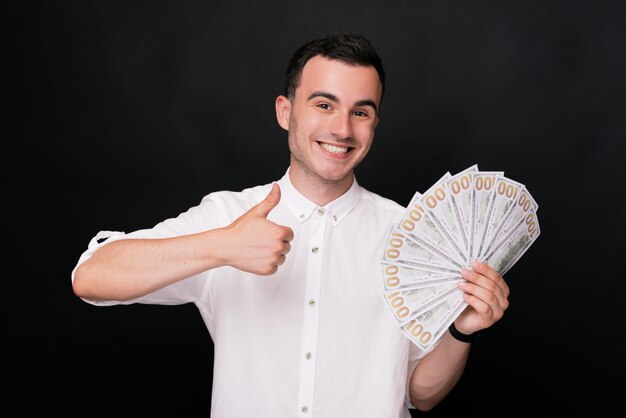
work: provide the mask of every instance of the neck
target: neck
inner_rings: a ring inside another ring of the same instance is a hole
[[[289,177],[292,184],[298,192],[319,206],[324,206],[341,196],[350,189],[354,180],[353,172],[343,178],[338,180],[329,180],[323,179],[313,173],[307,172],[299,168],[296,164],[292,164],[289,171]]]

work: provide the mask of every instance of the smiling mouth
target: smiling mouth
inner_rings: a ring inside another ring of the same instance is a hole
[[[348,153],[352,148],[350,147],[345,147],[333,145],[326,143],[322,142],[318,142],[319,145],[325,150],[331,153],[340,155]]]

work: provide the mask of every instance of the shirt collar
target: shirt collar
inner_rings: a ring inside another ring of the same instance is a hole
[[[281,189],[281,198],[287,205],[297,220],[302,223],[308,220],[312,215],[317,214],[322,216],[327,214],[333,226],[337,225],[350,213],[357,203],[360,197],[360,188],[355,177],[350,188],[343,194],[336,199],[324,206],[320,207],[297,191],[291,182],[289,176],[289,167],[285,174],[278,182]]]

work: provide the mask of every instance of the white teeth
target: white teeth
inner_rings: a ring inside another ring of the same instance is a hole
[[[349,148],[345,147],[341,147],[325,143],[320,143],[321,147],[328,151],[332,153],[339,154],[343,154],[347,152]]]

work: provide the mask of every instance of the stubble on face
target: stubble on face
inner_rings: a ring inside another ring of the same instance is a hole
[[[354,181],[354,170],[362,161],[370,149],[377,120],[377,105],[380,95],[380,82],[376,70],[372,67],[353,66],[321,57],[313,57],[303,70],[301,83],[293,97],[288,99],[283,96],[278,101],[277,114],[289,112],[287,118],[283,118],[283,128],[288,130],[288,139],[293,169],[290,176],[296,187],[308,197],[310,195],[323,196],[320,200],[338,196],[347,191]]]
[[[362,160],[353,162],[353,166],[343,177],[337,178],[328,178],[322,175],[310,166],[314,162],[305,160],[307,153],[301,150],[300,146],[309,144],[313,142],[326,141],[345,144],[347,146],[354,146],[354,141],[350,138],[339,139],[329,134],[320,135],[310,138],[298,138],[297,135],[302,135],[298,130],[298,124],[295,117],[291,117],[289,123],[289,130],[288,139],[291,152],[291,165],[297,164],[304,174],[315,183],[326,186],[338,186],[344,184],[352,185],[354,173],[354,169]]]

